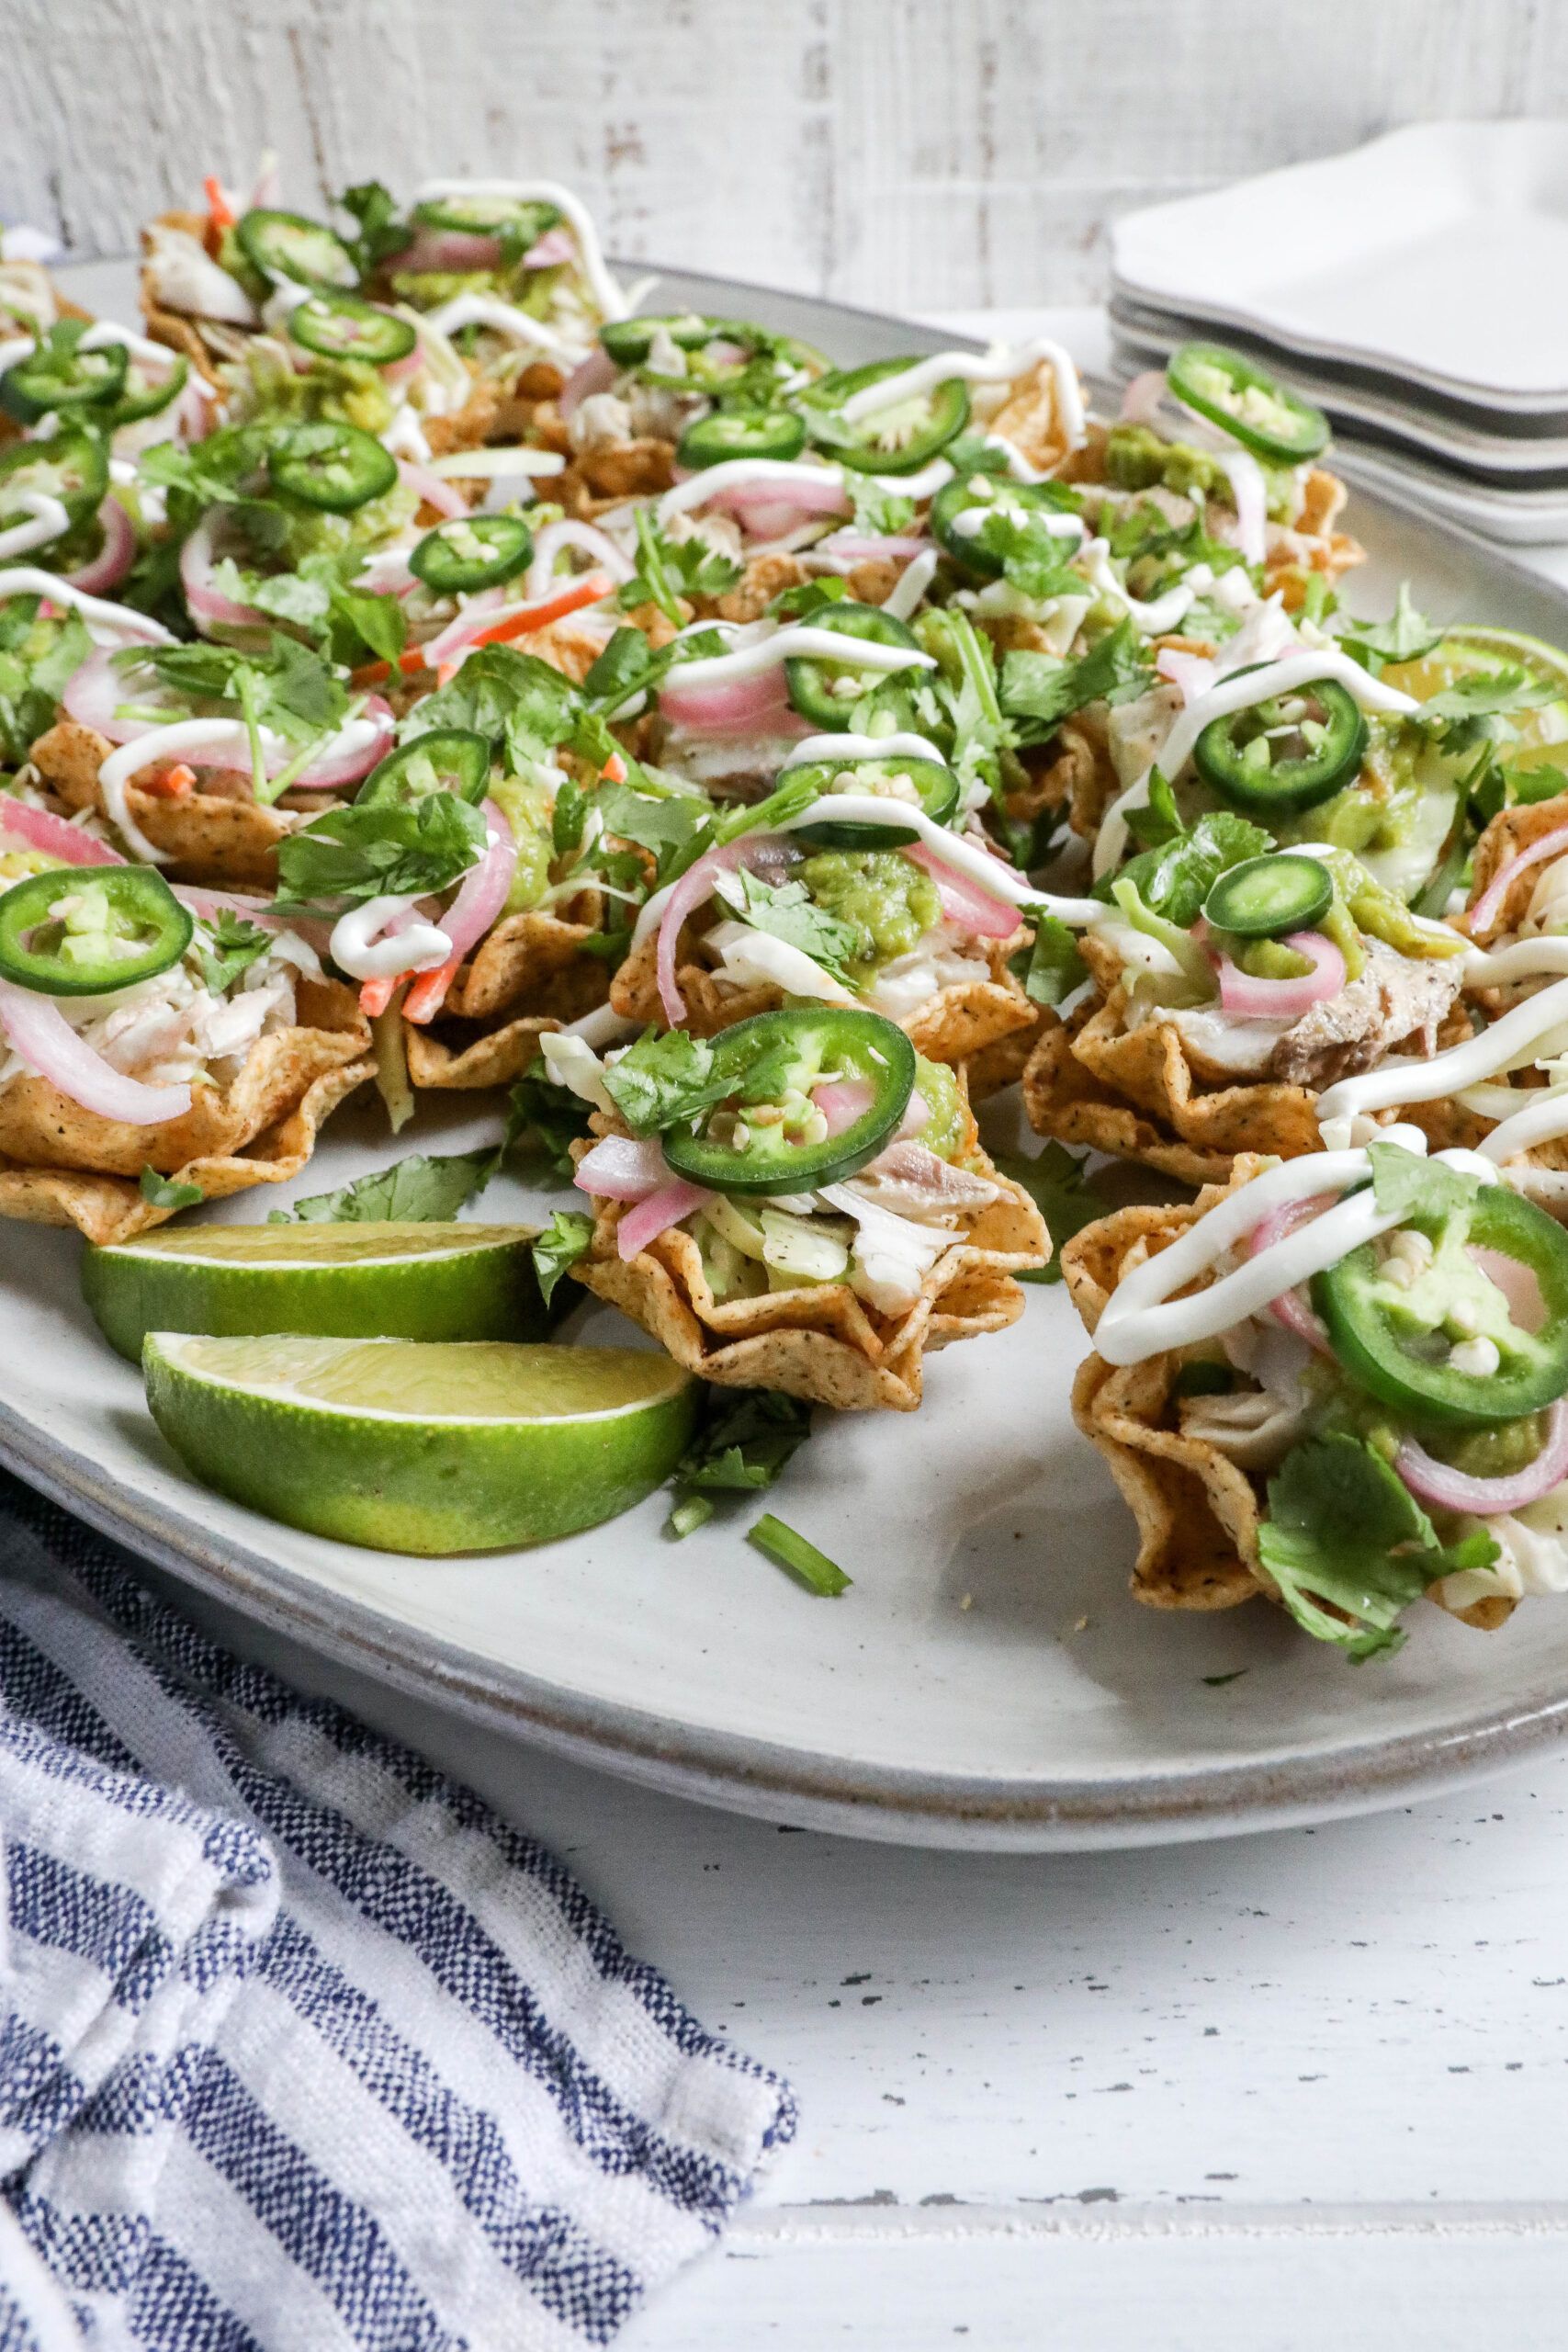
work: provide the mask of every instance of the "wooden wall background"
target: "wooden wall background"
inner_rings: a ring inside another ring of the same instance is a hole
[[[373,174],[401,189],[435,170],[536,171],[571,180],[599,211],[609,249],[879,306],[913,310],[1093,299],[1104,282],[1107,220],[1133,205],[1356,142],[1396,123],[1430,116],[1546,114],[1568,110],[1568,0],[0,0],[0,219],[39,222],[83,257],[129,250],[144,214],[191,198],[208,169],[240,182],[265,144],[279,150],[294,201],[311,210],[328,190]]]

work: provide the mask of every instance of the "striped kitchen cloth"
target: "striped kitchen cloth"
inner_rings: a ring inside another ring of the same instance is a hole
[[[795,2120],[788,2086],[699,2025],[656,1971],[632,1959],[553,1856],[412,1753],[229,1654],[141,1585],[131,1558],[0,1473],[0,1817],[6,1883],[0,1987],[0,2352],[547,2352],[609,2343],[646,2294],[714,2239]]]

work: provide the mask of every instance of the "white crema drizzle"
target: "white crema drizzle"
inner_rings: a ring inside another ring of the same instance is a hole
[[[1403,1223],[1407,1213],[1379,1211],[1372,1190],[1361,1191],[1276,1240],[1204,1290],[1179,1300],[1170,1295],[1194,1282],[1275,1212],[1290,1204],[1365,1185],[1373,1170],[1365,1148],[1301,1156],[1269,1170],[1211,1209],[1171,1245],[1125,1275],[1108,1302],[1094,1333],[1094,1348],[1106,1362],[1124,1367],[1167,1351],[1217,1337],[1314,1274],[1337,1264],[1356,1248]],[[1438,1162],[1491,1184],[1501,1180],[1495,1163],[1466,1149],[1447,1149],[1434,1156]],[[1397,1125],[1384,1130],[1380,1139],[1425,1158],[1427,1139],[1415,1127]]]

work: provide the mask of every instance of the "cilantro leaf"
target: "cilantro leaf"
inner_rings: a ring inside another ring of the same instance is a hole
[[[631,784],[607,782],[600,786],[592,804],[601,811],[606,833],[649,850],[659,861],[661,871],[671,853],[682,851],[711,824],[711,811],[705,800],[684,793],[653,794],[634,789]]]
[[[243,706],[256,720],[299,745],[339,725],[348,708],[348,696],[330,661],[282,631],[274,631],[262,650],[245,650],[211,642],[134,647],[115,657],[115,668],[133,675],[149,669],[161,683],[186,697],[231,702]],[[266,582],[288,604],[302,582]]]
[[[140,1181],[140,1189],[142,1198],[155,1207],[174,1210],[192,1206],[203,1201],[205,1197],[201,1186],[165,1178],[149,1163],[143,1166]]]
[[[280,842],[278,849],[279,894],[274,904],[279,911],[294,911],[342,898],[356,903],[386,894],[425,896],[446,888],[486,854],[486,828],[483,814],[450,792],[436,792],[409,806],[389,803],[350,804],[328,810]]]
[[[1130,808],[1124,812],[1128,830],[1145,847],[1162,847],[1183,831],[1170,783],[1156,765],[1151,772],[1148,800],[1146,806]]]
[[[835,978],[847,985],[847,967],[865,952],[867,939],[861,927],[818,907],[806,885],[796,879],[772,886],[743,866],[733,878],[739,883],[742,900],[737,910],[751,926],[805,953]],[[727,891],[719,889],[716,894],[728,902]]]
[[[1060,1254],[1063,1246],[1078,1231],[1108,1212],[1108,1203],[1092,1191],[1086,1170],[1086,1161],[1052,1139],[1038,1155],[995,1154],[993,1162],[1002,1173],[1022,1186],[1043,1216],[1053,1244],[1053,1255],[1046,1266],[1019,1275],[1019,1280],[1046,1286],[1063,1280]]]
[[[582,689],[599,716],[610,718],[637,694],[651,691],[671,670],[685,661],[711,658],[726,652],[726,641],[718,629],[706,629],[676,639],[656,652],[642,631],[630,627],[618,628],[586,675]]]
[[[1440,1222],[1453,1216],[1465,1215],[1480,1193],[1479,1178],[1437,1160],[1419,1156],[1392,1143],[1373,1142],[1367,1147],[1373,1172],[1374,1196],[1379,1212]]]
[[[714,1047],[709,1041],[695,1038],[682,1028],[661,1033],[649,1030],[619,1059],[605,1068],[604,1084],[634,1134],[645,1136],[661,1132],[679,1119],[693,1116],[720,1102],[734,1090],[734,1078],[725,1069],[716,1073]]]
[[[1025,596],[1038,600],[1066,594],[1088,594],[1088,582],[1074,568],[1062,540],[1049,531],[1046,515],[1035,509],[1012,509],[1000,503],[987,510],[971,544],[1001,561],[1003,579]]]
[[[1158,847],[1145,850],[1126,863],[1116,876],[1105,876],[1095,887],[1094,895],[1110,900],[1114,880],[1126,879],[1134,882],[1147,910],[1185,930],[1195,922],[1215,880],[1230,867],[1271,850],[1273,840],[1264,830],[1231,813],[1221,810],[1201,816],[1190,831],[1179,832]]]
[[[1059,918],[1043,913],[1038,916],[1032,943],[1008,960],[1010,968],[1021,981],[1031,1001],[1043,1005],[1059,1006],[1089,977],[1075,934]]]
[[[1045,742],[1067,716],[1087,704],[1128,688],[1142,692],[1154,683],[1156,673],[1145,659],[1144,642],[1129,617],[1111,629],[1078,660],[1059,662],[1039,652],[1014,650],[1007,654],[1003,665],[1000,701],[1003,713],[1014,722],[1021,743]]]
[[[874,477],[845,469],[843,487],[852,503],[853,529],[873,537],[896,536],[908,529],[915,515],[915,503],[910,498],[887,490]]]
[[[343,622],[372,656],[395,666],[405,647],[407,633],[407,616],[402,604],[395,594],[365,591],[343,584],[331,593],[331,606],[333,616]]]
[[[1424,702],[1412,716],[1423,727],[1446,728],[1449,724],[1545,706],[1558,699],[1562,689],[1555,681],[1532,681],[1522,665],[1509,664],[1492,672],[1475,673],[1456,679],[1451,685]]]
[[[547,662],[505,644],[491,644],[468,656],[451,683],[418,702],[399,726],[400,744],[435,729],[460,728],[487,737],[495,750],[503,747],[513,768],[521,773],[570,738],[581,716],[581,696],[572,682]]]
[[[67,684],[94,651],[93,641],[80,613],[73,609],[58,626],[53,640],[31,665],[30,684],[57,704]]]
[[[413,243],[413,229],[399,220],[394,200],[383,184],[373,180],[349,187],[337,200],[339,207],[352,215],[357,223],[358,234],[345,239],[364,278],[371,275],[381,264]]]
[[[524,1075],[512,1089],[503,1148],[533,1151],[544,1157],[554,1173],[570,1182],[575,1170],[570,1149],[570,1143],[588,1136],[592,1105],[570,1089],[544,1076],[542,1063]]]
[[[537,1235],[532,1246],[532,1259],[543,1302],[548,1308],[560,1278],[585,1254],[591,1244],[593,1227],[592,1216],[579,1212],[557,1211],[552,1214],[550,1225]]]
[[[268,1222],[321,1222],[449,1221],[483,1189],[496,1170],[501,1154],[493,1147],[461,1154],[438,1156],[412,1155],[337,1190],[297,1202],[292,1213],[272,1211]]]
[[[1357,1661],[1400,1645],[1396,1618],[1438,1577],[1461,1568],[1486,1566],[1498,1555],[1493,1539],[1477,1535],[1447,1549],[1438,1545],[1431,1521],[1382,1454],[1349,1434],[1334,1433],[1300,1443],[1290,1452],[1268,1487],[1269,1516],[1258,1529],[1259,1554],[1296,1622],[1316,1638],[1333,1643]],[[1349,1623],[1329,1613],[1324,1602],[1344,1612]]]
[[[769,615],[778,616],[804,616],[828,604],[842,600],[849,595],[848,579],[836,575],[827,575],[806,581],[782,590],[770,600],[767,609]]]
[[[202,933],[197,933],[199,968],[206,987],[216,993],[222,993],[269,948],[271,943],[268,933],[225,907],[203,927],[211,933],[211,947],[202,944]]]
[[[708,1388],[703,1425],[676,1469],[675,1481],[678,1490],[754,1491],[772,1486],[811,1432],[811,1408],[807,1403],[778,1391]]]
[[[1403,662],[1421,658],[1439,643],[1444,633],[1441,626],[1430,622],[1414,606],[1408,580],[1399,584],[1393,616],[1388,622],[1374,624],[1357,622],[1339,638],[1340,646],[1375,676],[1387,662]]]

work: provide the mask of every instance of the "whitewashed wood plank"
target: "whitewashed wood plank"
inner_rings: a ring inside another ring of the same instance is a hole
[[[1561,2287],[1568,2254],[1561,2216],[1336,2216],[1304,2233],[1266,2213],[1221,2236],[1150,2227],[1086,2226],[1062,2231],[1015,2214],[895,2229],[876,2217],[840,2231],[803,2229],[804,2217],[787,2214],[771,2230],[743,2222],[722,2250],[690,2269],[626,2329],[626,2352],[709,2352],[721,2345],[758,2352],[817,2352],[840,2345],[858,2352],[1319,2352],[1328,2345],[1352,2352],[1465,2352],[1506,2342],[1513,2352],[1557,2352],[1562,2343]]]
[[[1137,1852],[1036,1857],[946,1855],[786,1831],[650,1794],[466,1727],[225,1619],[226,1637],[279,1658],[309,1688],[331,1687],[473,1783],[568,1859],[635,1951],[663,1966],[703,2018],[792,2078],[802,2099],[803,2129],[763,2193],[767,2202],[878,2199],[908,2210],[930,2199],[1077,2210],[1080,2200],[1136,2205],[1568,2199],[1568,1764],[1393,1815],[1258,1838]]]
[[[83,254],[126,250],[148,212],[192,197],[206,168],[241,182],[265,143],[279,149],[292,196],[307,208],[352,179],[378,174],[401,189],[435,169],[545,172],[572,180],[599,211],[614,249],[875,304],[911,309],[1088,299],[1101,287],[1107,220],[1133,203],[1355,142],[1393,123],[1438,113],[1560,112],[1568,101],[1568,13],[1513,0],[1208,0],[1200,11],[1144,0],[0,0],[0,215],[59,228]]]

